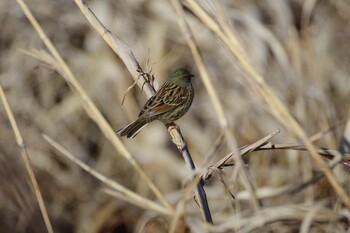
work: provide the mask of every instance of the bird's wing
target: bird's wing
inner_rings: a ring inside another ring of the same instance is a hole
[[[162,114],[175,108],[179,105],[186,101],[186,97],[184,97],[183,88],[179,87],[172,83],[166,83],[157,91],[158,92],[147,101],[139,115],[139,117],[142,116],[147,117],[151,117]]]

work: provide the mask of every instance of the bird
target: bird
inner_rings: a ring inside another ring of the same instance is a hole
[[[117,135],[121,137],[125,136],[128,138],[133,138],[149,123],[155,120],[158,120],[166,124],[172,123],[182,117],[188,110],[193,102],[194,94],[194,90],[191,81],[192,77],[195,77],[189,71],[183,68],[179,68],[171,76],[169,80],[165,82],[151,98],[145,103],[136,120],[117,131]]]

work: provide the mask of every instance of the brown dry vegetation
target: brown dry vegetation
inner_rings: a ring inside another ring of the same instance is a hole
[[[231,166],[213,173],[205,188],[214,223],[213,227],[207,227],[191,194],[183,197],[192,186],[184,161],[164,126],[158,122],[150,124],[134,139],[121,139],[124,145],[161,192],[175,209],[184,197],[184,209],[180,209],[178,222],[174,213],[166,215],[105,192],[107,186],[69,160],[43,138],[43,134],[47,135],[84,163],[141,196],[162,204],[133,166],[115,149],[96,123],[87,113],[81,98],[52,66],[17,50],[47,49],[15,0],[0,1],[0,81],[22,134],[53,228],[54,232],[96,233],[101,232],[168,232],[172,223],[178,223],[175,232],[345,232],[349,227],[350,213],[326,177],[294,192],[289,188],[324,173],[308,152],[292,150],[272,150],[251,152],[243,158],[253,186],[261,203],[255,207],[238,170]],[[189,112],[178,123],[185,138],[190,152],[200,172],[232,152],[232,148],[222,135],[227,130],[233,134],[238,147],[250,144],[279,129],[280,133],[272,139],[273,143],[303,143],[288,126],[287,119],[277,119],[273,109],[252,84],[245,69],[219,38],[189,9],[185,10],[185,17],[193,33],[212,83],[217,93],[229,127],[223,129],[185,39],[178,24],[179,19],[170,1],[154,0],[123,1],[103,0],[92,0],[87,2],[93,12],[111,32],[129,45],[144,71],[152,71],[159,83],[163,83],[172,71],[179,67],[188,67],[194,74],[195,100]],[[313,142],[315,146],[338,150],[349,114],[350,72],[350,2],[345,0],[327,1],[285,1],[254,1],[239,0],[222,2],[226,15],[243,44],[254,67],[304,130],[308,136],[333,128]],[[137,86],[127,93],[125,103],[121,104],[124,93],[134,80],[123,63],[92,27],[73,1],[54,1],[32,0],[26,2],[46,34],[71,69],[80,84],[115,131],[135,119],[146,98]],[[3,104],[0,105],[0,232],[47,232],[46,227]],[[338,182],[349,195],[349,166],[345,163],[332,170]],[[216,1],[199,1],[215,21],[220,21],[222,14]]]

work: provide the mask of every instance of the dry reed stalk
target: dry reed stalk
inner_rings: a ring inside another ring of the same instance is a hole
[[[5,94],[1,85],[0,86],[0,96],[3,104],[5,108],[6,113],[9,119],[13,132],[14,132],[17,144],[20,149],[21,154],[29,177],[37,200],[48,232],[52,233],[54,232],[48,214],[37,180],[33,169],[31,163],[29,155],[27,151],[25,143],[21,133],[19,129],[15,118],[7,99]]]

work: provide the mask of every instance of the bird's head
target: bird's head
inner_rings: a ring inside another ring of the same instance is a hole
[[[170,79],[170,81],[177,85],[184,87],[187,87],[190,83],[191,85],[191,78],[195,76],[193,75],[188,71],[186,69],[180,68],[181,69],[177,69],[172,75]]]

